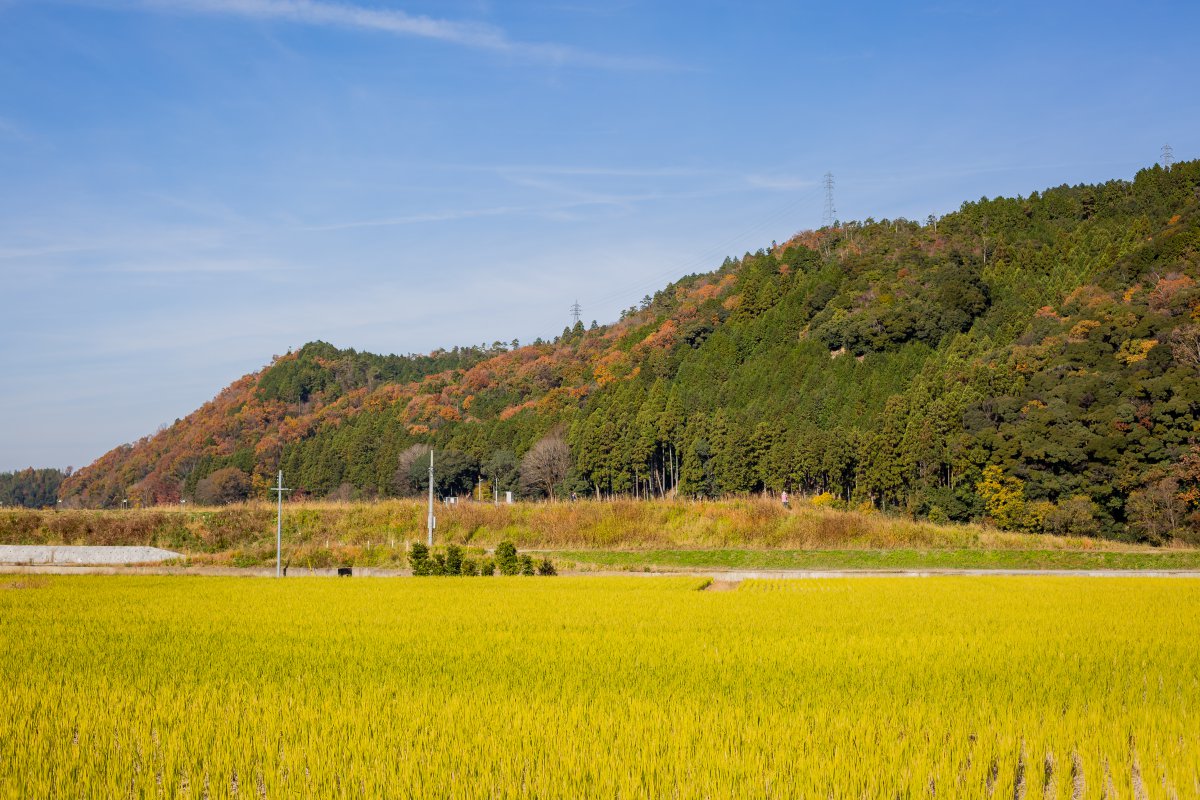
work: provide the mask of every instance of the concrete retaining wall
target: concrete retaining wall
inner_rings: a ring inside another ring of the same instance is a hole
[[[0,545],[0,563],[10,564],[57,565],[115,565],[153,563],[181,557],[179,553],[158,548],[141,546],[42,546]]]

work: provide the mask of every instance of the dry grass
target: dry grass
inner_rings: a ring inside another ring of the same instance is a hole
[[[487,547],[507,539],[523,548],[560,549],[741,548],[840,549],[886,549],[890,548],[1131,551],[1144,549],[1107,540],[1004,532],[978,525],[941,525],[857,511],[841,511],[802,504],[788,511],[775,502],[756,497],[715,501],[593,501],[499,505],[469,502],[437,506],[439,541]],[[193,553],[251,551],[274,544],[275,507],[265,502],[214,508],[176,507],[124,510],[7,511],[0,514],[0,544],[36,544],[153,545]],[[344,546],[358,549],[389,548],[424,537],[426,508],[420,500],[391,500],[374,503],[306,502],[285,505],[285,539],[293,550],[314,552]]]
[[[46,577],[27,577],[0,581],[0,590],[17,590],[43,588],[49,586],[50,582]]]

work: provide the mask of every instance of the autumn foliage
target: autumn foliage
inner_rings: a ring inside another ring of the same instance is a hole
[[[572,492],[594,497],[711,497],[783,490],[924,518],[982,521],[1027,531],[1085,533],[1161,542],[1200,535],[1193,462],[1200,426],[1200,161],[1140,171],[1134,180],[1051,189],[1025,197],[982,199],[940,218],[854,222],[799,234],[783,245],[728,259],[714,272],[684,277],[627,310],[614,324],[568,327],[558,336],[528,344],[499,342],[417,356],[378,356],[316,342],[277,358],[260,373],[241,378],[191,415],[153,436],[117,448],[65,480],[59,494],[67,506],[161,505],[193,500],[210,475],[231,468],[247,476],[249,498],[262,497],[278,468],[301,497],[379,498],[395,494],[399,456],[414,445],[462,454],[477,464],[476,489],[494,488],[483,466],[500,452],[516,464],[547,437],[561,437],[570,463],[555,483],[513,480],[512,486],[549,497]]]

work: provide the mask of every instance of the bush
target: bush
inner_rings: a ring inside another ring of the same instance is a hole
[[[1050,530],[1051,525],[1057,526],[1061,523],[1057,521],[1051,522],[1052,516],[1057,513],[1058,507],[1052,502],[1045,500],[1038,500],[1029,502],[1022,502],[1012,507],[1015,511],[1015,523],[1024,530],[1035,533]]]
[[[553,576],[558,574],[553,563],[548,558],[544,558],[537,566],[537,574],[544,576]]]
[[[446,549],[445,562],[445,574],[450,575],[458,575],[462,574],[462,568],[463,556],[461,548],[453,544],[449,544]]]
[[[495,557],[496,565],[502,575],[518,575],[519,569],[517,551],[514,545],[508,541],[504,541],[497,545],[495,552]]]
[[[231,562],[234,567],[243,568],[255,567],[261,565],[261,560],[253,554],[241,551],[235,551],[232,555]]]
[[[822,492],[810,498],[809,503],[815,507],[833,507],[838,504],[838,498],[828,492]]]
[[[1095,536],[1099,534],[1100,528],[1097,518],[1098,508],[1088,495],[1075,495],[1059,501],[1046,517],[1043,526],[1044,530],[1058,535]]]
[[[484,558],[480,561],[466,556],[462,547],[454,544],[447,545],[444,552],[431,552],[427,546],[419,542],[415,542],[410,547],[408,557],[413,576],[463,575],[461,576],[495,575],[496,563],[490,558]],[[505,551],[511,559],[513,574],[520,574],[521,563],[516,555],[515,547],[509,544]]]
[[[521,575],[532,576],[535,574],[535,567],[531,556],[527,554],[521,554],[518,559],[519,563],[519,570]]]
[[[413,542],[410,547],[408,556],[410,565],[414,576],[421,576],[430,575],[431,563],[429,559],[429,549],[424,543],[418,542]]]

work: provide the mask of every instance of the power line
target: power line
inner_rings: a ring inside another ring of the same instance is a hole
[[[577,298],[570,308],[570,312],[573,318],[574,324],[578,324],[581,319],[582,310]]]
[[[1161,156],[1162,166],[1167,170],[1172,169],[1174,161],[1173,149],[1170,144],[1164,144],[1162,147]]]

